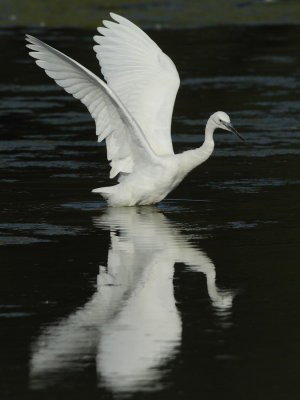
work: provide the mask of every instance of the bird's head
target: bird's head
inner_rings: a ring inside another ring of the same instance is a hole
[[[242,140],[245,140],[236,130],[231,123],[229,116],[224,112],[220,111],[219,111],[215,113],[214,113],[210,118],[214,124],[216,129],[217,128],[223,129],[233,133]]]

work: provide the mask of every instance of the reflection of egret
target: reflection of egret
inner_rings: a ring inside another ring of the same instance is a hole
[[[98,29],[102,36],[94,36],[98,44],[94,48],[107,84],[80,64],[53,48],[31,36],[27,35],[28,47],[32,50],[30,54],[36,59],[36,63],[65,90],[83,103],[89,110],[96,123],[96,131],[99,141],[106,140],[107,154],[111,167],[110,178],[119,175],[117,185],[94,189],[93,192],[99,193],[113,206],[129,206],[151,204],[159,202],[180,183],[189,172],[209,158],[214,148],[213,132],[218,128],[232,132],[241,138],[230,122],[229,116],[223,112],[216,112],[208,119],[205,131],[205,140],[201,147],[174,155],[171,137],[171,122],[174,102],[179,85],[179,76],[174,64],[144,32],[128,20],[111,12],[112,21],[103,21],[104,27]]]
[[[215,283],[215,269],[213,264],[203,251],[194,248],[167,218],[155,208],[110,208],[100,217],[93,220],[96,226],[107,228],[111,231],[111,245],[108,255],[107,267],[100,267],[98,278],[98,289],[90,301],[83,307],[57,325],[46,329],[34,345],[31,363],[32,386],[52,385],[57,377],[64,378],[63,368],[69,371],[83,365],[88,355],[95,358],[100,383],[117,392],[140,390],[158,383],[161,372],[158,368],[175,355],[181,340],[181,320],[175,302],[173,285],[174,263],[181,262],[187,264],[194,271],[206,274],[208,292],[213,305],[220,310],[230,310],[233,296],[232,291],[220,292]]]

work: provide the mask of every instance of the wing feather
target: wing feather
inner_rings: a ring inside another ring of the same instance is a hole
[[[146,33],[124,17],[111,13],[112,21],[103,21],[104,27],[99,27],[98,31],[102,36],[97,35],[94,38],[97,43],[94,47],[103,74],[109,86],[118,96],[122,102],[133,116],[143,131],[154,151],[160,155],[173,153],[173,149],[171,137],[171,121],[174,104],[179,85],[179,77],[175,66],[171,59],[166,55]]]
[[[98,141],[106,140],[107,152],[108,159],[111,163],[112,170],[110,176],[113,177],[121,172],[132,172],[132,168],[137,164],[141,162],[153,162],[157,157],[147,139],[136,121],[120,100],[108,86],[98,77],[74,60],[36,38],[27,35],[28,46],[31,51],[29,54],[36,59],[37,65],[45,70],[46,74],[55,80],[57,84],[82,102],[87,107],[95,121],[96,125],[96,133],[98,136]]]

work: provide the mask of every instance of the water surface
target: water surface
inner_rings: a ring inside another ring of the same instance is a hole
[[[62,91],[29,58],[24,47],[24,32],[34,34],[63,51],[97,73],[99,68],[91,48],[93,33],[74,29],[18,28],[1,28],[0,33],[1,54],[7,55],[1,67],[0,138],[0,173],[1,193],[0,250],[1,398],[15,399],[24,398],[148,398],[163,399],[230,396],[241,399],[295,399],[297,391],[299,350],[298,286],[299,274],[299,93],[300,72],[299,47],[300,31],[299,26],[234,26],[179,30],[150,30],[150,34],[177,65],[182,83],[174,110],[173,137],[176,153],[195,146],[202,141],[205,122],[210,114],[220,109],[228,112],[234,124],[247,140],[244,144],[226,132],[216,132],[216,149],[211,159],[190,174],[180,186],[156,207],[109,209],[99,197],[90,193],[94,187],[109,184],[105,147],[96,142],[93,122],[83,106]]]

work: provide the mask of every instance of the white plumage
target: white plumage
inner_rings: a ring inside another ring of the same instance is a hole
[[[113,186],[94,189],[93,192],[101,194],[111,206],[127,206],[151,204],[157,203],[179,184],[190,171],[209,157],[214,148],[213,133],[217,127],[231,131],[239,136],[230,123],[228,115],[222,112],[214,113],[207,122],[204,143],[200,148],[174,155],[171,137],[171,124],[173,108],[180,81],[175,65],[169,57],[139,28],[124,17],[111,13],[113,21],[103,21],[104,27],[98,28],[100,35],[93,37],[97,43],[94,47],[106,83],[77,62],[34,37],[27,35],[28,47],[32,50],[29,54],[36,59],[37,65],[44,69],[47,75],[54,79],[56,83],[82,102],[88,109],[95,121],[98,141],[106,140],[107,156],[111,166],[110,178],[118,177],[119,184]]]

